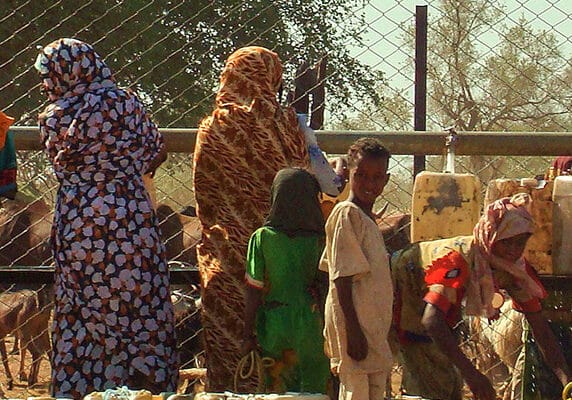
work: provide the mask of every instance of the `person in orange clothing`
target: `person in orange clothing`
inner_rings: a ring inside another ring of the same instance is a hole
[[[241,354],[242,324],[238,322],[244,310],[244,277],[248,241],[253,232],[262,225],[270,209],[270,188],[277,171],[287,167],[310,167],[310,162],[303,133],[300,129],[294,109],[280,105],[276,96],[282,84],[282,65],[277,54],[263,47],[249,46],[237,50],[228,57],[220,79],[220,87],[216,96],[214,112],[200,123],[194,155],[194,185],[197,213],[202,225],[202,240],[197,249],[198,265],[203,289],[202,298],[202,318],[207,356],[208,391],[233,390],[233,379]],[[243,390],[255,389],[247,381]]]

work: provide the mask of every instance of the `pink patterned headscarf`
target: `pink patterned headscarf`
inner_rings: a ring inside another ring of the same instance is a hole
[[[526,233],[532,234],[534,230],[534,222],[529,210],[531,199],[528,194],[521,193],[512,197],[499,199],[488,205],[484,213],[474,228],[474,239],[475,247],[474,264],[471,274],[470,284],[467,293],[466,313],[473,315],[484,315],[490,317],[494,315],[495,311],[492,305],[492,300],[495,290],[492,271],[493,268],[503,270],[511,274],[534,296],[541,297],[543,293],[542,289],[526,272],[524,257],[520,257],[514,264],[492,254],[492,246],[498,241]]]

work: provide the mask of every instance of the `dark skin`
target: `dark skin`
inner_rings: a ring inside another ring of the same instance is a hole
[[[483,400],[496,400],[496,393],[491,383],[486,376],[480,373],[460,349],[453,333],[446,321],[446,317],[441,310],[431,304],[427,304],[421,321],[423,326],[440,350],[447,355],[453,364],[457,367],[476,399]],[[563,385],[570,381],[570,372],[558,342],[542,312],[530,313],[524,314],[528,321],[536,341],[545,361],[559,379]],[[522,234],[507,239],[501,240],[492,245],[492,253],[507,261],[516,262],[522,255],[530,234]]]
[[[356,162],[354,167],[350,168],[350,179],[351,191],[348,200],[360,207],[370,218],[374,219],[374,215],[372,210],[375,200],[382,192],[389,179],[389,175],[387,172],[388,164],[388,160],[376,158],[364,157],[360,156]],[[368,343],[361,327],[353,301],[352,288],[353,276],[335,278],[334,282],[338,295],[339,302],[344,316],[347,338],[347,351],[349,356],[356,361],[364,360],[367,356],[368,352]]]
[[[149,174],[153,177],[158,167],[165,161],[166,161],[168,154],[166,147],[167,146],[163,146],[159,152],[153,160],[149,163],[149,167],[145,173]]]
[[[496,400],[496,393],[491,383],[486,376],[479,372],[476,368],[460,349],[457,341],[452,331],[446,322],[446,318],[442,311],[431,304],[426,304],[421,323],[428,334],[441,351],[448,356],[451,361],[459,370],[465,381],[473,394],[475,399],[484,400]]]
[[[256,313],[258,309],[262,304],[263,297],[262,294],[262,290],[247,285],[245,295],[245,308],[244,321],[243,336],[241,346],[241,354],[246,355],[257,347],[257,342],[254,333]]]
[[[353,359],[357,361],[363,360],[367,357],[368,349],[367,341],[360,324],[357,315],[353,301],[352,292],[352,276],[347,277],[341,277],[334,280],[335,287],[338,293],[338,297],[344,317],[347,337],[347,351],[349,356]]]
[[[559,343],[550,326],[546,318],[540,311],[536,313],[524,313],[532,331],[535,340],[543,356],[544,360],[547,365],[554,373],[564,386],[571,381],[572,376],[561,349]]]

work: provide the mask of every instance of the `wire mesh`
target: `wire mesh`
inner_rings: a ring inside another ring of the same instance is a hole
[[[17,118],[17,125],[33,125],[45,103],[33,65],[38,48],[60,37],[76,37],[93,44],[115,72],[118,82],[135,90],[146,103],[160,127],[197,127],[201,119],[211,112],[220,71],[227,56],[237,47],[254,44],[275,49],[284,63],[284,93],[292,91],[296,71],[302,60],[313,64],[327,54],[325,127],[334,130],[411,131],[413,123],[415,4],[412,0],[315,0],[293,1],[231,0],[223,2],[204,0],[158,1],[91,0],[80,2],[41,0],[12,0],[0,2],[0,109]],[[572,3],[567,0],[440,0],[428,2],[427,127],[437,131],[453,125],[460,131],[570,131],[572,95]],[[57,182],[43,152],[18,151],[18,183],[20,192],[16,202],[5,201],[0,216],[2,229],[0,253],[4,265],[50,265],[51,259],[47,238]],[[489,181],[500,177],[519,178],[542,175],[551,164],[547,157],[523,157],[457,156],[457,172],[475,173],[481,179],[483,193]],[[192,182],[192,154],[172,154],[156,175],[159,202],[169,207],[164,219],[178,217],[178,212],[194,204]],[[410,212],[411,206],[413,155],[394,156],[390,165],[391,179],[378,206],[389,203],[388,214]],[[427,170],[443,171],[444,156],[427,157]],[[20,384],[20,398],[39,393]],[[174,231],[164,240],[180,243],[180,232]],[[189,241],[195,237],[191,227],[184,233]],[[10,287],[1,294],[14,292],[20,288]],[[175,256],[184,257],[181,248]],[[47,383],[46,374],[39,381]]]

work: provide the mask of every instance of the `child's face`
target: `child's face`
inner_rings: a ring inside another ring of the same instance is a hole
[[[360,202],[366,205],[372,206],[377,198],[382,192],[389,179],[387,171],[387,160],[383,159],[359,156],[355,166],[350,171],[350,180],[351,188],[355,198]]]
[[[493,254],[507,261],[511,262],[515,262],[522,256],[526,246],[527,242],[531,235],[528,233],[524,233],[512,237],[494,242],[491,251]]]

